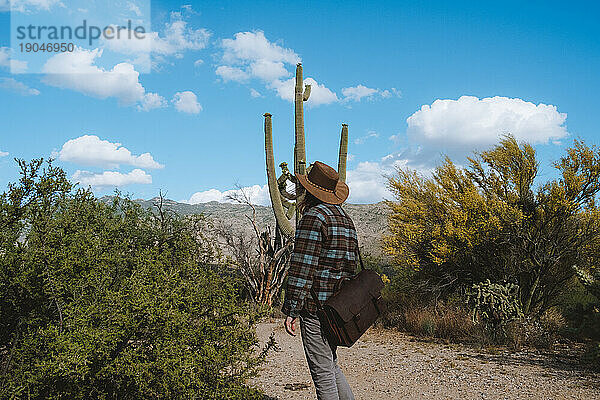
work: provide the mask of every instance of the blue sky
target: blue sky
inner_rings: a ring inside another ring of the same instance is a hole
[[[550,165],[576,137],[598,145],[596,96],[600,91],[600,40],[599,7],[596,2],[398,2],[270,2],[264,1],[192,2],[152,1],[149,50],[151,65],[148,69],[134,46],[105,41],[64,54],[48,56],[39,63],[11,47],[11,21],[50,20],[79,7],[67,0],[13,0],[11,13],[6,0],[0,0],[0,156],[0,185],[4,187],[18,177],[14,157],[28,159],[53,156],[75,182],[92,186],[97,195],[110,194],[116,187],[136,198],[152,198],[161,190],[174,200],[196,202],[222,200],[225,192],[239,186],[248,187],[256,203],[267,204],[262,113],[272,112],[276,162],[292,161],[293,135],[293,106],[289,87],[296,62],[301,60],[314,92],[305,107],[305,119],[308,162],[319,160],[336,165],[341,123],[348,123],[350,135],[348,174],[352,202],[374,202],[389,197],[383,176],[401,165],[428,173],[445,153],[460,162],[474,150],[487,149],[506,131],[535,144],[545,176],[553,176]],[[148,2],[112,1],[110,10],[144,10]]]

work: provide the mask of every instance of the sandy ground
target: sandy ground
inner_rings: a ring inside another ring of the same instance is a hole
[[[434,343],[419,340],[398,332],[380,329],[371,329],[350,349],[342,348],[338,350],[339,361],[357,399],[587,399],[600,399],[600,374],[582,370],[577,364],[574,358],[549,352],[544,354],[534,351],[511,353],[507,351],[483,351],[464,345]],[[280,351],[270,353],[267,363],[258,378],[253,379],[250,383],[264,391],[268,399],[295,400],[316,398],[302,349],[301,338],[288,336],[283,329],[281,321],[261,323],[256,330],[262,344],[273,331]]]

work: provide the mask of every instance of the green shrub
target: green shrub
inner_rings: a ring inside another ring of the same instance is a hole
[[[21,179],[0,196],[0,391],[0,397],[19,399],[243,399],[260,398],[259,394],[245,386],[245,379],[254,374],[264,355],[254,350],[257,342],[254,331],[255,315],[239,301],[238,286],[220,273],[223,267],[211,240],[204,235],[203,217],[182,218],[162,210],[155,215],[142,209],[131,201],[117,197],[110,205],[99,201],[87,190],[73,188],[62,170],[39,160],[28,164],[21,162]]]

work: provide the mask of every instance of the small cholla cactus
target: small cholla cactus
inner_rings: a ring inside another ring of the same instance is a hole
[[[498,329],[503,331],[504,327],[507,323],[523,317],[522,306],[520,300],[520,289],[518,285],[510,283],[500,284],[490,282],[490,279],[473,285],[466,292],[466,300],[472,312],[472,318],[475,323],[478,319],[486,324],[490,324],[495,334]]]
[[[287,190],[287,181],[296,185],[296,193],[300,193],[299,186],[294,176],[289,170],[286,163],[281,163],[282,174],[277,179],[275,168],[275,162],[273,152],[272,121],[272,115],[266,112],[264,125],[267,179],[270,197],[278,228],[285,237],[293,237],[294,231],[291,221],[295,213],[296,223],[301,216],[294,202],[298,197],[294,194],[290,194]],[[294,101],[295,105],[295,136],[294,159],[294,173],[305,174],[307,169],[304,127],[304,115],[303,102],[309,99],[311,91],[310,85],[303,85],[303,73],[302,66],[299,62],[296,69],[296,77]],[[348,142],[348,124],[342,124],[338,164],[338,174],[343,182],[346,178],[346,166]]]

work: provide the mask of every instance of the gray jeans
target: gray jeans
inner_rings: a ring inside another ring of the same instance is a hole
[[[337,362],[336,348],[329,345],[321,330],[320,322],[316,315],[303,311],[300,316],[300,327],[304,350],[312,378],[315,385],[318,400],[354,400],[354,396],[348,383]]]

